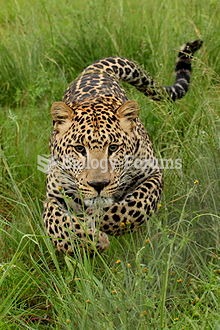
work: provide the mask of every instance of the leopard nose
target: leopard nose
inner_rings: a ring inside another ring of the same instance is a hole
[[[98,192],[99,195],[100,193],[104,188],[105,187],[110,183],[110,180],[104,180],[100,181],[88,181],[87,183],[92,187]]]

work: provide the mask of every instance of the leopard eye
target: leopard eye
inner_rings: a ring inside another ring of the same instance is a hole
[[[120,145],[112,144],[110,146],[109,144],[108,151],[110,155],[118,150],[119,146]]]
[[[86,155],[86,150],[84,146],[82,145],[77,145],[73,147],[75,148],[75,150],[79,153],[83,155]]]

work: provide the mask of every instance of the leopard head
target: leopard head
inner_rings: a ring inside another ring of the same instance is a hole
[[[54,128],[53,136],[51,142],[51,149],[52,155],[57,163],[59,168],[62,172],[62,177],[69,189],[83,198],[85,205],[89,206],[99,201],[102,201],[107,204],[111,204],[116,196],[122,188],[121,184],[126,171],[126,160],[128,155],[132,155],[136,147],[137,141],[136,133],[135,129],[138,116],[138,107],[135,101],[128,101],[114,109],[100,101],[88,100],[70,107],[63,102],[55,102],[52,106],[51,110]]]

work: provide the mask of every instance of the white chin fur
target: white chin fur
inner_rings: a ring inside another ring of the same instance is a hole
[[[107,207],[112,205],[113,204],[113,200],[112,198],[108,198],[96,197],[97,198],[85,199],[84,202],[87,207]]]

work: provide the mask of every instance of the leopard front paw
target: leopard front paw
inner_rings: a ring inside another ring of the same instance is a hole
[[[86,246],[89,250],[94,252],[96,250],[100,252],[101,252],[109,248],[110,243],[107,235],[103,232],[93,228],[90,228],[87,233],[84,241],[82,244],[82,245],[86,245]]]

